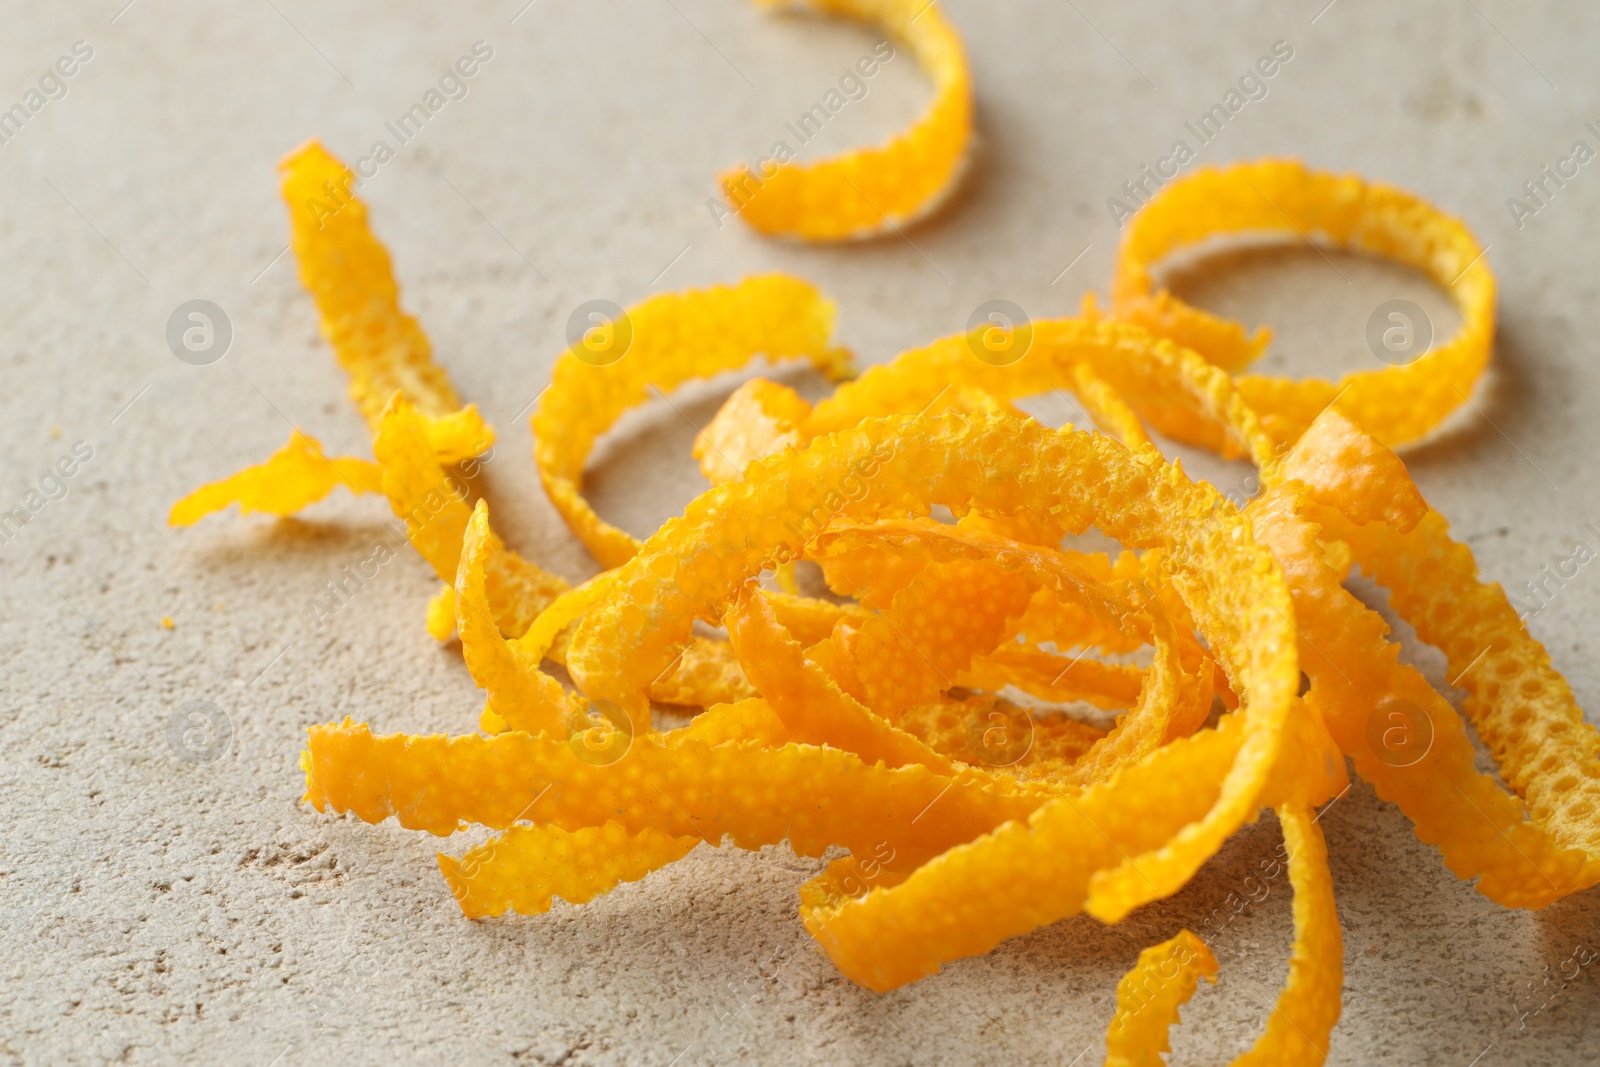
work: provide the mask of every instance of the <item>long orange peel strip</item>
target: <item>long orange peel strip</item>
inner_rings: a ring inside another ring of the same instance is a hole
[[[964,43],[935,0],[757,0],[764,6],[809,7],[830,15],[878,24],[896,44],[910,51],[936,87],[933,102],[912,126],[881,146],[809,163],[792,162],[796,146],[781,140],[755,170],[746,165],[731,169],[719,176],[724,197],[743,222],[765,235],[812,241],[837,241],[863,238],[901,228],[936,209],[957,184],[965,164],[972,135],[972,85]],[[798,121],[807,141],[849,101],[837,87]],[[871,76],[884,58],[882,46],[863,61],[862,75]]]
[[[291,239],[304,285],[316,300],[322,330],[350,379],[350,394],[375,436],[390,398],[398,393],[418,410],[430,449],[441,463],[452,464],[481,453],[493,443],[492,434],[471,405],[463,407],[444,369],[434,362],[430,343],[417,320],[403,311],[389,255],[370,229],[366,206],[354,192],[355,175],[313,139],[290,153],[280,162],[281,191],[289,213]],[[243,512],[262,511],[285,516],[321,499],[342,483],[356,493],[378,492],[379,477],[370,462],[348,457],[326,460],[319,443],[296,427],[288,443],[268,461],[196,491],[173,506],[170,525],[186,525],[237,502]]]
[[[427,416],[444,417],[463,407],[444,370],[433,361],[430,342],[417,320],[400,309],[398,288],[389,255],[370,230],[365,204],[353,193],[355,175],[313,139],[290,153],[279,164],[282,196],[290,212],[291,244],[299,264],[302,281],[317,303],[323,331],[351,382],[349,393],[374,433],[390,397],[399,392]]]

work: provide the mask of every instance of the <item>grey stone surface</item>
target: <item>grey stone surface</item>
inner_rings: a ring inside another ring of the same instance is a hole
[[[285,248],[274,161],[309,135],[354,161],[477,40],[495,50],[477,77],[363,188],[406,291],[464,395],[480,402],[502,433],[487,481],[500,526],[520,549],[573,580],[594,569],[537,491],[520,411],[540,390],[573,307],[783,268],[813,279],[840,300],[840,337],[870,361],[961,326],[983,300],[1009,298],[1036,315],[1071,313],[1085,287],[1104,288],[1117,236],[1105,203],[1278,39],[1295,57],[1199,156],[1206,163],[1280,152],[1402,184],[1462,215],[1493,250],[1503,318],[1496,375],[1450,432],[1408,457],[1419,480],[1495,578],[1517,588],[1600,522],[1592,465],[1600,444],[1595,255],[1600,165],[1592,162],[1519,228],[1505,202],[1600,120],[1593,59],[1600,14],[1592,5],[1445,0],[1129,5],[951,1],[974,58],[982,141],[967,183],[940,216],[900,237],[834,250],[768,243],[707,211],[717,169],[758,155],[876,39],[868,29],[767,14],[731,0],[418,4],[124,0],[39,5],[6,0],[0,22],[0,106],[10,107],[78,40],[94,54],[0,151],[1,507],[21,502],[79,441],[93,455],[0,551],[4,823],[0,830],[0,1060],[18,1063],[540,1063],[1097,1064],[1117,978],[1141,949],[1213,909],[1278,842],[1271,816],[1240,833],[1183,893],[1112,928],[1069,920],[881,998],[852,987],[807,946],[794,912],[795,889],[817,866],[789,853],[710,849],[585,907],[473,924],[458,916],[432,855],[460,844],[318,815],[299,805],[304,727],[348,714],[386,730],[470,730],[480,701],[454,649],[434,646],[420,623],[433,580],[408,552],[320,628],[306,599],[386,536],[382,503],[339,495],[290,522],[222,516],[186,532],[164,528],[165,508],[189,488],[265,457],[296,422],[342,453],[369,448]],[[1600,932],[1600,900],[1585,892],[1537,914],[1502,910],[1454,879],[1399,815],[1360,784],[1324,817],[1346,942],[1346,992],[1330,1063],[1501,1064],[1594,1063],[1600,1039],[1600,978],[1588,967],[1559,995],[1529,991]],[[1389,298],[1417,299],[1449,322],[1437,292],[1383,267],[1304,251],[1241,257],[1186,283],[1200,300],[1280,328],[1272,363],[1294,373],[1371,363],[1362,338],[1368,312]],[[1286,973],[1290,896],[1277,887],[1221,939],[1222,982],[1197,994],[1174,1037],[1176,1063],[1218,1063],[1248,1046]],[[597,464],[600,511],[644,534],[699,490],[682,420],[659,403],[629,419]],[[1591,619],[1600,581],[1587,568],[1531,622],[1586,704],[1600,699]],[[829,127],[819,151],[882,137],[917,114],[927,87],[903,56]],[[175,359],[166,337],[173,309],[196,298],[216,302],[232,322],[230,349],[209,366]],[[197,765],[168,743],[172,713],[199,699],[216,705],[232,730],[222,758]],[[681,401],[697,420],[712,411],[725,382]]]

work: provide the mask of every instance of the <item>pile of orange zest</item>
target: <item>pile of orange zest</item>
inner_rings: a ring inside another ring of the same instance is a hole
[[[936,0],[757,0],[765,6],[811,7],[826,14],[878,24],[891,39],[860,61],[862,74],[871,76],[886,47],[900,46],[911,52],[935,86],[935,99],[918,121],[884,145],[809,163],[792,162],[794,147],[780,141],[756,169],[741,165],[719,176],[723,194],[740,219],[762,234],[811,241],[849,241],[903,228],[937,208],[960,181],[972,136],[972,85],[964,44]],[[819,122],[808,113],[799,120],[809,130],[846,106],[846,96],[832,88],[812,112],[822,112]]]
[[[430,633],[459,636],[468,671],[486,694],[477,735],[377,735],[353,721],[312,727],[302,762],[310,805],[445,836],[475,823],[499,835],[438,865],[464,915],[534,914],[594,898],[683,858],[698,845],[846,852],[800,889],[799,919],[845,976],[885,992],[1079,912],[1109,924],[1178,892],[1242,825],[1275,809],[1294,895],[1289,977],[1243,1064],[1321,1064],[1339,1014],[1343,948],[1317,806],[1348,789],[1347,764],[1402,810],[1451,871],[1505,906],[1537,908],[1600,882],[1600,740],[1542,646],[1420,493],[1393,448],[1427,435],[1471,390],[1489,359],[1495,279],[1461,223],[1391,187],[1272,161],[1199,172],[1168,185],[1129,225],[1113,286],[1115,312],[1029,322],[997,349],[985,332],[946,336],[873,368],[814,405],[776,381],[748,380],[697,435],[692,453],[712,486],[643,542],[604,522],[581,496],[582,473],[599,437],[651,396],[752,362],[803,358],[837,381],[848,375],[848,354],[830,342],[834,306],[811,285],[779,274],[650,299],[588,329],[557,361],[533,419],[539,477],[559,513],[607,571],[573,587],[514,553],[494,531],[465,466],[495,440],[476,408],[461,405],[409,315],[345,169],[313,143],[284,162],[284,183],[303,277],[374,438],[375,461],[330,457],[300,430],[270,459],[175,504],[174,526],[230,506],[287,515],[342,485],[383,495],[445,587],[426,610]],[[1234,376],[1267,341],[1153,289],[1155,262],[1205,238],[1260,230],[1308,233],[1417,267],[1451,290],[1465,317],[1459,334],[1412,363],[1323,383]],[[933,69],[942,92],[928,118],[889,148],[807,168],[784,167],[744,209],[779,204],[800,236],[852,236],[865,222],[805,195],[861,165],[902,194],[895,168],[968,123],[965,61],[937,6],[829,1],[827,11],[879,20]],[[1146,951],[1120,984],[1106,1062],[1160,1064],[1171,1025],[1202,979],[1225,979],[1208,947],[1188,930]],[[1465,714],[1405,662],[1384,621],[1343,587],[1355,567],[1389,590],[1391,608],[1445,653]],[[1265,489],[1242,510],[1158,452],[1151,431],[1253,462]],[[1048,427],[1020,412],[1017,401],[1056,389],[1072,392],[1094,430]],[[1095,531],[1121,544],[1117,554],[1063,547],[1063,538]],[[815,567],[835,599],[797,594],[802,569]],[[1034,703],[1086,703],[1107,713],[1092,723]],[[657,728],[661,706],[702,709],[686,726]],[[1506,786],[1477,768],[1470,723]]]
[[[636,716],[647,710],[647,680],[670,661],[697,616],[718,622],[746,580],[772,561],[804,549],[804,524],[821,512],[856,521],[926,510],[933,504],[1005,514],[1021,511],[1062,534],[1095,526],[1133,548],[1162,548],[1208,642],[1230,674],[1246,710],[1238,759],[1212,768],[1214,794],[1192,823],[1096,875],[1087,908],[1108,921],[1173,891],[1258,807],[1257,798],[1273,763],[1298,676],[1287,589],[1270,557],[1251,542],[1241,517],[1208,486],[1192,483],[1149,448],[1135,454],[1101,436],[1048,429],[1032,421],[999,415],[977,418],[948,414],[877,419],[749,466],[741,482],[720,485],[692,503],[613,576],[612,588],[626,592],[589,608],[574,637],[566,666],[589,698],[606,700]],[[842,487],[856,470],[871,482],[871,491],[855,500]]]

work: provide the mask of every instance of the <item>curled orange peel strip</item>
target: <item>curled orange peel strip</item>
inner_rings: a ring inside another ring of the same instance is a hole
[[[1106,1067],[1164,1067],[1163,1053],[1169,1052],[1168,1035],[1171,1026],[1179,1021],[1179,1008],[1191,998],[1202,978],[1215,985],[1219,966],[1208,945],[1190,930],[1184,929],[1172,938],[1141,951],[1137,964],[1119,981],[1116,994],[1116,1011],[1107,1033]]]
[[[956,186],[965,163],[972,134],[972,85],[964,44],[938,3],[925,0],[758,0],[764,6],[810,7],[830,15],[877,24],[891,37],[858,62],[860,74],[871,78],[880,61],[892,61],[896,44],[910,51],[935,85],[934,101],[916,123],[884,145],[810,163],[792,163],[796,147],[780,140],[753,171],[748,165],[732,169],[719,176],[723,195],[741,220],[764,235],[814,241],[836,241],[863,238],[903,227],[934,210]],[[841,89],[830,89],[821,101],[799,119],[799,130],[808,140],[848,102]],[[847,71],[858,86],[866,87],[856,71]]]
[[[1030,324],[1031,341],[1022,357],[1013,363],[997,366],[976,358],[973,339],[967,334],[947,336],[868,370],[815,405],[800,432],[805,440],[853,426],[867,417],[934,411],[973,392],[1005,402],[1060,389],[1078,390],[1093,415],[1105,402],[1092,400],[1101,382],[1121,396],[1125,405],[1167,436],[1207,447],[1229,457],[1246,456],[1262,468],[1271,467],[1278,448],[1227,373],[1198,354],[1131,323],[1109,321],[1091,313],[1085,317],[1037,320]],[[1115,428],[1126,415],[1103,415]],[[1079,365],[1087,366],[1093,377],[1076,375]],[[1129,445],[1143,443],[1142,429],[1136,438]]]
[[[1190,306],[1154,282],[1153,268],[1164,257],[1209,238],[1266,232],[1294,240],[1322,239],[1333,246],[1392,259],[1421,271],[1449,293],[1463,315],[1459,332],[1406,364],[1348,373],[1337,382],[1245,375],[1238,380],[1239,391],[1277,440],[1291,442],[1332,403],[1382,442],[1396,448],[1423,438],[1469,397],[1490,358],[1494,336],[1496,283],[1480,245],[1463,223],[1408,192],[1354,175],[1312,170],[1296,160],[1265,159],[1221,168],[1205,167],[1165,185],[1124,229],[1112,283],[1114,314],[1198,351],[1224,369],[1237,373],[1261,354],[1271,338],[1265,327],[1248,336],[1242,325]]]
[[[1233,1061],[1233,1067],[1317,1067],[1325,1061],[1331,1033],[1341,1013],[1341,993],[1343,978],[1343,945],[1323,835],[1315,817],[1304,805],[1286,804],[1276,808],[1285,843],[1292,889],[1295,938],[1290,959],[1289,976],[1268,1020],[1266,1030],[1249,1051]]]
[[[762,355],[769,361],[805,357],[830,377],[848,373],[849,354],[829,344],[835,313],[833,304],[809,284],[782,274],[749,277],[738,284],[655,296],[627,309],[597,351],[586,336],[557,358],[532,420],[536,464],[546,493],[571,530],[604,568],[617,567],[633,556],[640,544],[633,536],[601,520],[581,493],[583,470],[596,440],[628,410],[689,381],[740,368]]]
[[[1365,504],[1339,478],[1321,479],[1315,466],[1303,464],[1297,473],[1311,481],[1303,509],[1349,545],[1357,562],[1391,592],[1390,606],[1417,629],[1418,637],[1444,650],[1452,683],[1469,693],[1463,708],[1514,794],[1476,770],[1476,754],[1454,709],[1410,669],[1395,665],[1392,649],[1374,668],[1359,660],[1362,669],[1384,672],[1362,690],[1363,707],[1327,717],[1364,776],[1412,817],[1419,838],[1440,848],[1447,864],[1462,878],[1478,877],[1478,890],[1502,905],[1537,908],[1600,882],[1600,823],[1593,817],[1600,790],[1600,732],[1586,722],[1571,690],[1498,585],[1482,582],[1470,550],[1450,538],[1446,521],[1430,508],[1398,524],[1358,521],[1377,510],[1386,494]],[[1385,732],[1369,733],[1370,716],[1387,701],[1400,701],[1396,727],[1426,733],[1428,748],[1419,758],[1384,744]],[[1383,624],[1352,602],[1327,630],[1329,642],[1383,633]],[[1348,423],[1312,429],[1358,442],[1363,435]],[[1328,684],[1330,703],[1342,695],[1340,687]]]
[[[1136,413],[1119,392],[1094,370],[1090,363],[1085,361],[1072,364],[1070,372],[1073,389],[1097,428],[1131,448],[1152,444],[1147,432]]]
[[[1341,500],[1356,514],[1395,509],[1395,494],[1371,492],[1365,503],[1296,480],[1268,491],[1249,508],[1258,539],[1276,553],[1288,579],[1301,636],[1301,661],[1312,683],[1305,701],[1325,722],[1334,739],[1383,799],[1396,803],[1412,820],[1419,839],[1439,847],[1447,866],[1462,879],[1478,878],[1478,891],[1507,906],[1542,906],[1578,886],[1582,856],[1561,847],[1541,826],[1525,820],[1522,803],[1476,769],[1476,753],[1457,712],[1412,667],[1399,663],[1399,647],[1387,641],[1388,625],[1343,588],[1338,575],[1316,553],[1318,526],[1304,517],[1310,513],[1332,518],[1331,508],[1317,508],[1311,496]],[[1340,437],[1346,445],[1364,441],[1376,457],[1393,456],[1335,412],[1325,413],[1290,454],[1289,468],[1310,477],[1318,465],[1303,462],[1310,438]],[[1422,517],[1410,508],[1396,519],[1402,529],[1415,524]]]
[[[573,713],[582,711],[582,703],[567,694],[556,679],[540,671],[538,662],[515,641],[504,640],[489,598],[486,563],[495,556],[495,536],[489,526],[487,503],[478,500],[461,541],[459,564],[455,582],[456,628],[461,640],[465,662],[475,682],[489,694],[484,714],[486,721],[508,723],[536,732],[542,728],[561,729]]]

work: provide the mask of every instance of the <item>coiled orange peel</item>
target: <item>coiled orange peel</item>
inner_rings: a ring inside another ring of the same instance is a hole
[[[1410,193],[1353,175],[1312,170],[1298,161],[1267,159],[1220,168],[1206,167],[1166,184],[1126,225],[1111,286],[1114,314],[1191,348],[1228,371],[1238,373],[1264,351],[1272,336],[1265,326],[1248,335],[1242,325],[1191,306],[1154,282],[1153,269],[1164,256],[1217,236],[1269,233],[1389,258],[1419,270],[1447,291],[1460,309],[1463,321],[1458,334],[1404,364],[1352,372],[1335,382],[1243,375],[1238,390],[1278,440],[1290,444],[1331,403],[1384,443],[1396,448],[1422,438],[1468,398],[1489,360],[1494,337],[1496,285],[1485,252],[1464,224]]]

